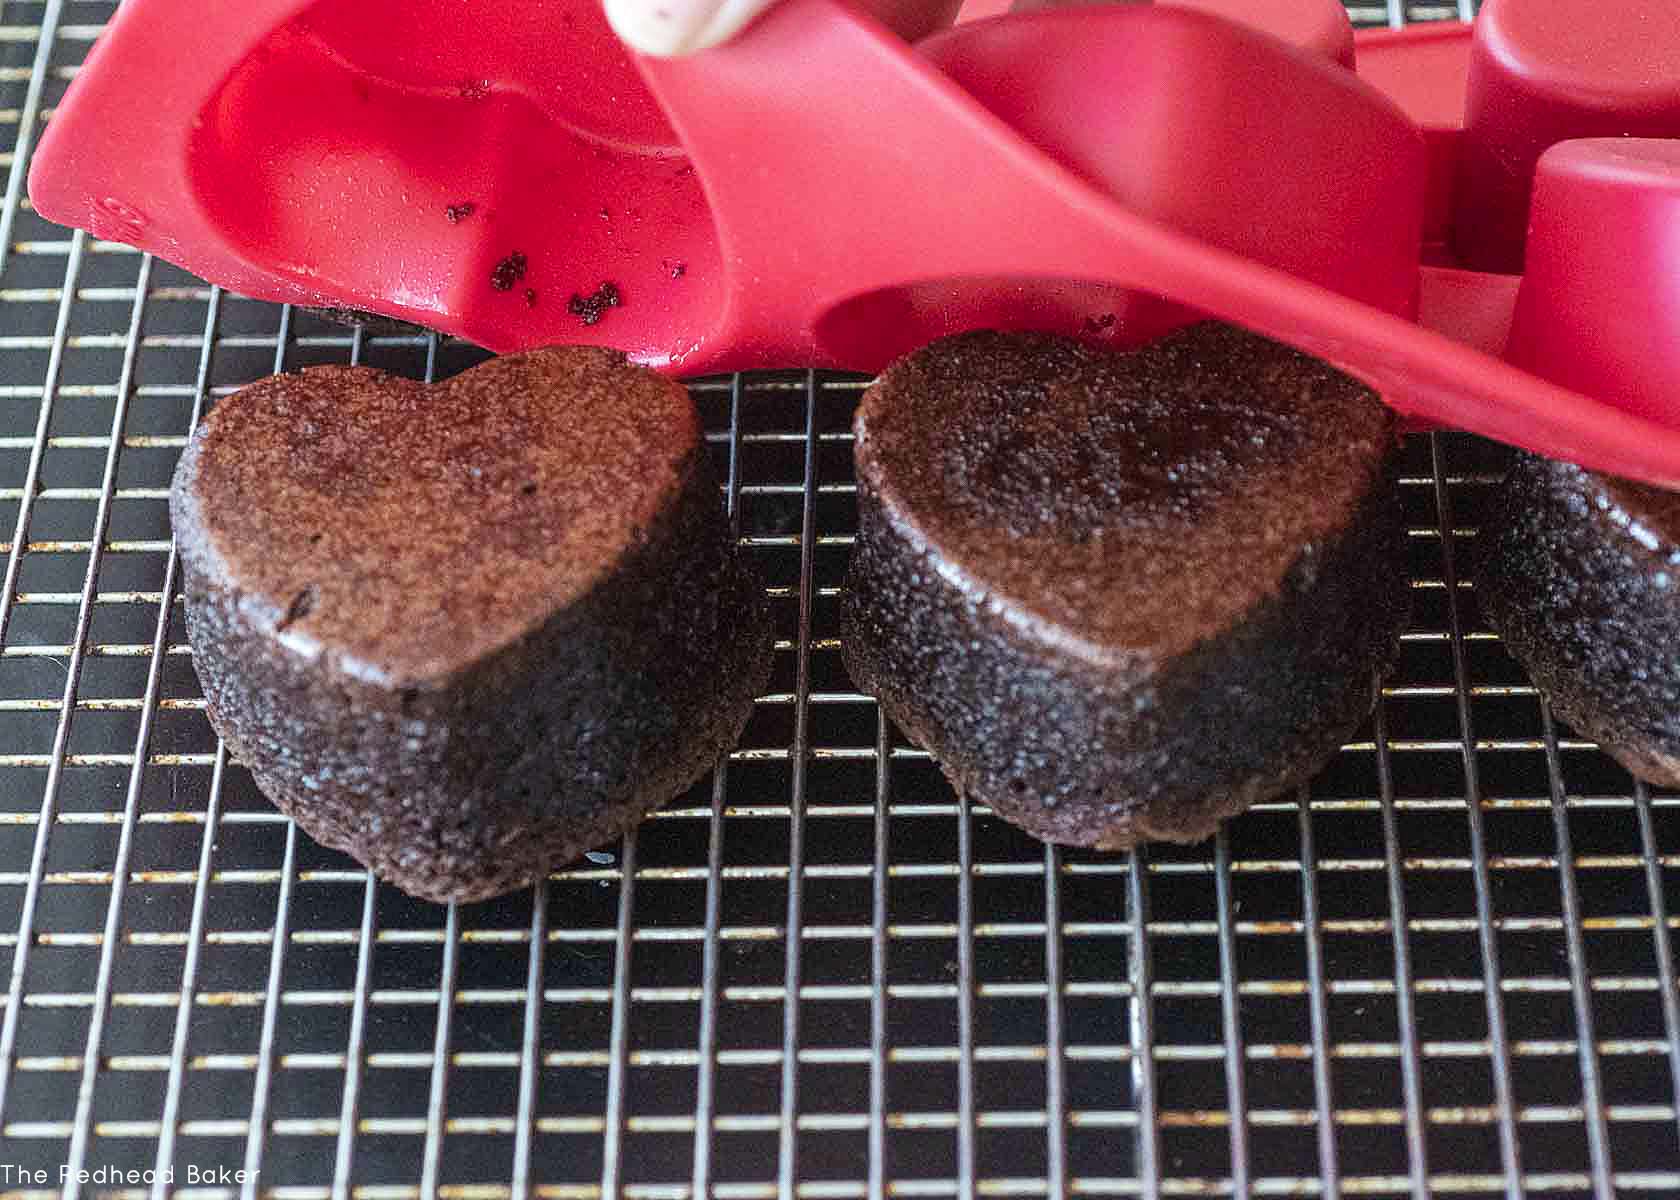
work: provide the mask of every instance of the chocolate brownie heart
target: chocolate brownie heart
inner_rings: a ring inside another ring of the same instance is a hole
[[[185,571],[187,629],[213,724],[268,797],[320,842],[346,851],[409,893],[437,900],[475,900],[510,890],[614,837],[703,775],[738,738],[769,671],[772,638],[762,587],[731,541],[694,406],[683,388],[602,349],[564,348],[495,359],[432,387],[361,367],[324,367],[262,380],[220,403],[194,435],[176,471],[171,508]]]
[[[1485,615],[1558,713],[1638,777],[1662,787],[1680,787],[1680,597],[1680,494],[1589,471],[1568,463],[1522,453],[1510,471],[1480,531],[1477,594]]]
[[[1118,850],[1149,839],[1200,840],[1223,818],[1310,777],[1372,708],[1375,679],[1392,666],[1408,608],[1400,508],[1392,472],[1396,440],[1392,416],[1371,392],[1323,363],[1235,328],[1205,323],[1128,354],[1041,335],[970,334],[943,340],[894,364],[867,393],[855,421],[860,523],[844,600],[843,654],[854,679],[939,763],[960,791],[1045,840]]]

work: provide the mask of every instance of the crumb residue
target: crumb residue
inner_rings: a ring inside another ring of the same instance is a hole
[[[276,633],[283,632],[295,623],[304,619],[313,611],[317,598],[317,587],[313,584],[309,584],[295,594],[289,603],[280,621],[275,624]]]
[[[1098,317],[1086,317],[1083,323],[1083,332],[1089,335],[1105,333],[1114,327],[1117,321],[1117,316],[1113,313],[1105,313]]]
[[[568,312],[578,317],[584,325],[594,325],[600,321],[608,308],[621,307],[622,301],[618,287],[613,282],[603,281],[592,295],[586,296],[574,293],[568,302]]]
[[[669,272],[669,276],[672,280],[683,278],[687,270],[687,266],[686,262],[678,260],[665,260],[664,262]]]
[[[535,307],[538,301],[538,294],[534,288],[526,288],[524,292],[524,300],[528,307]]]
[[[446,207],[445,214],[448,221],[452,224],[457,224],[469,217],[476,211],[476,204],[470,201],[450,205]]]
[[[525,253],[513,251],[495,265],[491,274],[491,286],[498,291],[509,291],[525,276],[528,266],[528,261]]]

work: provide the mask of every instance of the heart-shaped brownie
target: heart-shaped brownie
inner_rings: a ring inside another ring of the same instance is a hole
[[[854,681],[879,697],[888,715],[932,753],[961,792],[1045,840],[1115,849],[1152,839],[1195,840],[1213,833],[1220,819],[1311,776],[1372,707],[1375,679],[1392,666],[1407,609],[1401,514],[1391,468],[1397,442],[1392,417],[1371,392],[1323,363],[1236,328],[1203,323],[1130,354],[1040,335],[968,334],[940,341],[892,365],[865,396],[855,422],[860,521],[844,602],[843,652]]]
[[[1524,666],[1558,713],[1639,778],[1665,788],[1680,786],[1680,495],[1529,454],[1519,455],[1480,530],[1477,597],[1508,651]]]
[[[188,632],[213,723],[268,796],[319,841],[347,852],[408,892],[436,900],[473,900],[510,890],[616,836],[706,772],[737,739],[768,676],[772,639],[762,587],[731,541],[695,409],[685,389],[602,349],[564,348],[495,359],[431,387],[366,368],[324,367],[262,380],[220,403],[194,435],[176,472],[171,508],[185,571]]]

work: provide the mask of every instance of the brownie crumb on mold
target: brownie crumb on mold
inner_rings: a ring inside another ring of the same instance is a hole
[[[622,300],[618,287],[613,282],[602,282],[593,294],[586,296],[574,293],[567,303],[568,312],[578,317],[584,325],[591,326],[600,322],[607,309],[621,306]]]
[[[450,205],[445,208],[446,219],[452,224],[458,224],[472,215],[476,210],[476,204],[470,200]]]
[[[527,255],[519,251],[513,251],[497,263],[491,273],[491,285],[494,290],[505,292],[510,290],[525,277],[528,267]]]

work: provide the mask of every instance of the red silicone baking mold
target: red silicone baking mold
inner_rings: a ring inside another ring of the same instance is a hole
[[[1248,26],[1222,19],[1238,0],[1046,10],[963,24],[910,47],[870,16],[830,0],[787,0],[731,45],[682,60],[631,60],[610,35],[594,0],[246,0],[238,6],[127,0],[55,116],[32,164],[31,198],[46,217],[141,246],[226,286],[262,298],[357,307],[411,320],[503,350],[554,342],[608,343],[660,368],[693,372],[802,364],[870,369],[942,333],[975,326],[1034,327],[1130,345],[1203,314],[1236,321],[1342,364],[1404,412],[1654,482],[1680,486],[1680,277],[1675,270],[1676,157],[1660,139],[1629,148],[1590,141],[1552,152],[1534,206],[1529,278],[1518,277],[1533,166],[1554,143],[1591,134],[1680,138],[1680,28],[1669,0],[1621,0],[1616,6],[1488,0],[1476,28],[1362,39],[1350,72],[1333,0],[1245,2]],[[1613,332],[1637,313],[1638,336]]]

